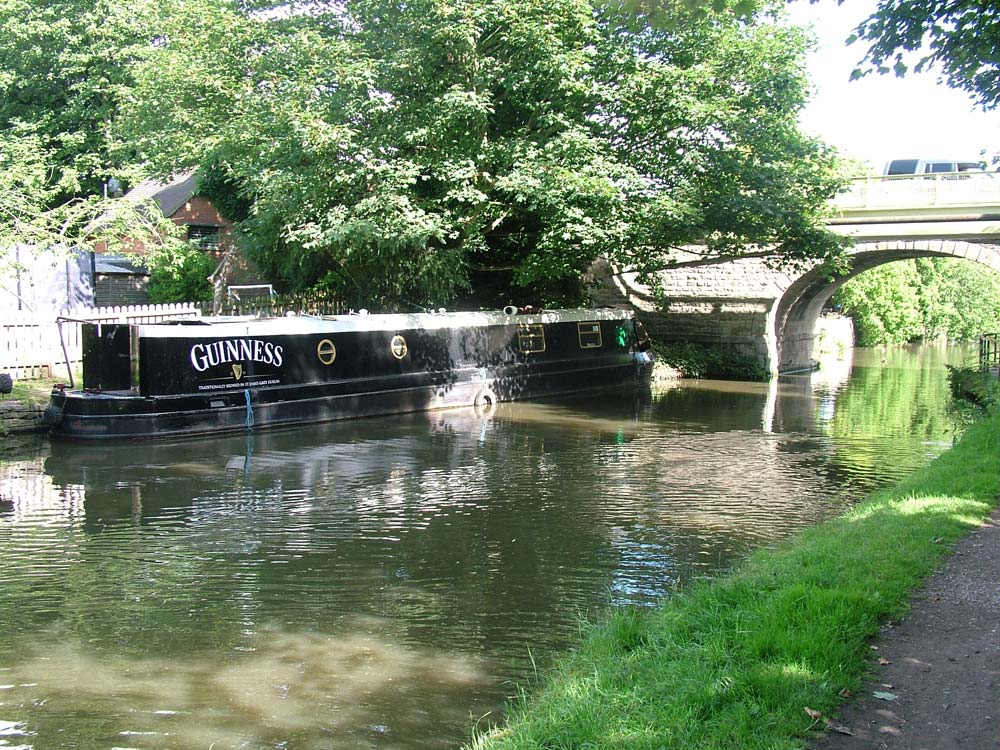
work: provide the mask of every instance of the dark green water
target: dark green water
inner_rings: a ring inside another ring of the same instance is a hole
[[[752,551],[839,511],[865,494],[910,472],[952,444],[957,418],[947,394],[944,361],[963,361],[964,351],[941,347],[856,353],[853,364],[768,384],[698,382],[617,397],[502,406],[488,419],[467,411],[438,412],[233,437],[93,446],[28,441],[0,455],[0,748],[452,748],[498,717],[505,699],[579,637],[579,622],[613,604],[651,605],[684,581],[724,571]]]

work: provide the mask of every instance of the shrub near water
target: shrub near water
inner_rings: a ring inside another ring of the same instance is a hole
[[[844,516],[813,527],[776,550],[758,552],[738,572],[717,581],[692,586],[655,611],[618,610],[592,629],[584,643],[534,696],[514,707],[509,725],[477,739],[472,746],[481,750],[536,748],[800,748],[817,723],[804,709],[831,714],[842,700],[840,691],[858,689],[870,651],[866,643],[884,619],[904,612],[910,592],[932,571],[951,544],[986,517],[1000,489],[1000,418],[991,417],[971,426],[959,445],[892,490],[882,492]]]
[[[729,380],[763,381],[768,378],[768,373],[757,358],[739,352],[731,348],[707,346],[692,342],[667,342],[654,338],[654,349],[657,359],[679,372],[684,377]]]
[[[953,397],[973,403],[991,412],[996,412],[1000,403],[1000,381],[994,374],[977,369],[953,367],[949,366],[948,371],[949,386]]]

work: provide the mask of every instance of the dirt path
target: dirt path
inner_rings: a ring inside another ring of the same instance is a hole
[[[883,629],[872,650],[874,681],[867,684],[855,701],[849,702],[832,723],[854,733],[850,735],[834,731],[810,745],[810,750],[1000,750],[1000,510],[996,511],[988,523],[962,540],[942,567],[915,596],[910,612],[899,622]]]

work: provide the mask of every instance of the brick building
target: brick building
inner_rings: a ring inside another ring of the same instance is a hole
[[[220,214],[207,198],[196,194],[196,176],[193,170],[176,175],[166,181],[151,179],[142,182],[126,193],[123,199],[137,206],[150,201],[155,203],[163,215],[174,223],[187,229],[187,239],[197,242],[201,248],[212,252],[224,246],[232,231],[232,224]],[[141,246],[135,249],[141,254]]]
[[[235,249],[231,240],[233,226],[204,196],[196,195],[196,173],[192,170],[177,175],[165,181],[152,179],[143,181],[127,193],[122,199],[137,205],[153,201],[165,217],[186,229],[186,238],[217,259],[228,269],[235,267],[243,269],[245,275],[255,275],[243,262],[235,262],[230,258],[223,264],[223,259],[234,254]],[[99,248],[92,261],[94,304],[99,306],[149,303],[147,290],[148,270],[140,263],[102,253]],[[234,283],[230,278],[212,279],[216,285]],[[140,256],[144,250],[138,242],[134,251]]]

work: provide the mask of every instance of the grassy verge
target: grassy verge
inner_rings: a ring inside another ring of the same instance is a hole
[[[67,383],[66,377],[60,378],[46,378],[29,380],[19,379],[14,380],[12,393],[7,397],[8,399],[32,404],[47,404],[53,387],[56,383]]]
[[[949,384],[952,394],[956,398],[965,400],[983,407],[991,411],[997,411],[1000,404],[1000,379],[992,373],[982,371],[977,368],[961,368],[948,366],[948,373]]]
[[[804,709],[833,713],[845,689],[856,690],[865,675],[868,639],[876,633],[880,623],[905,611],[911,592],[936,566],[953,543],[984,519],[1000,495],[1000,416],[991,416],[971,426],[957,446],[893,489],[878,494],[844,516],[814,527],[776,549],[757,553],[741,568],[723,579],[690,587],[653,612],[614,611],[605,622],[595,625],[584,642],[543,685],[512,709],[509,724],[472,742],[478,750],[582,748],[778,749],[803,747],[817,723]]]

